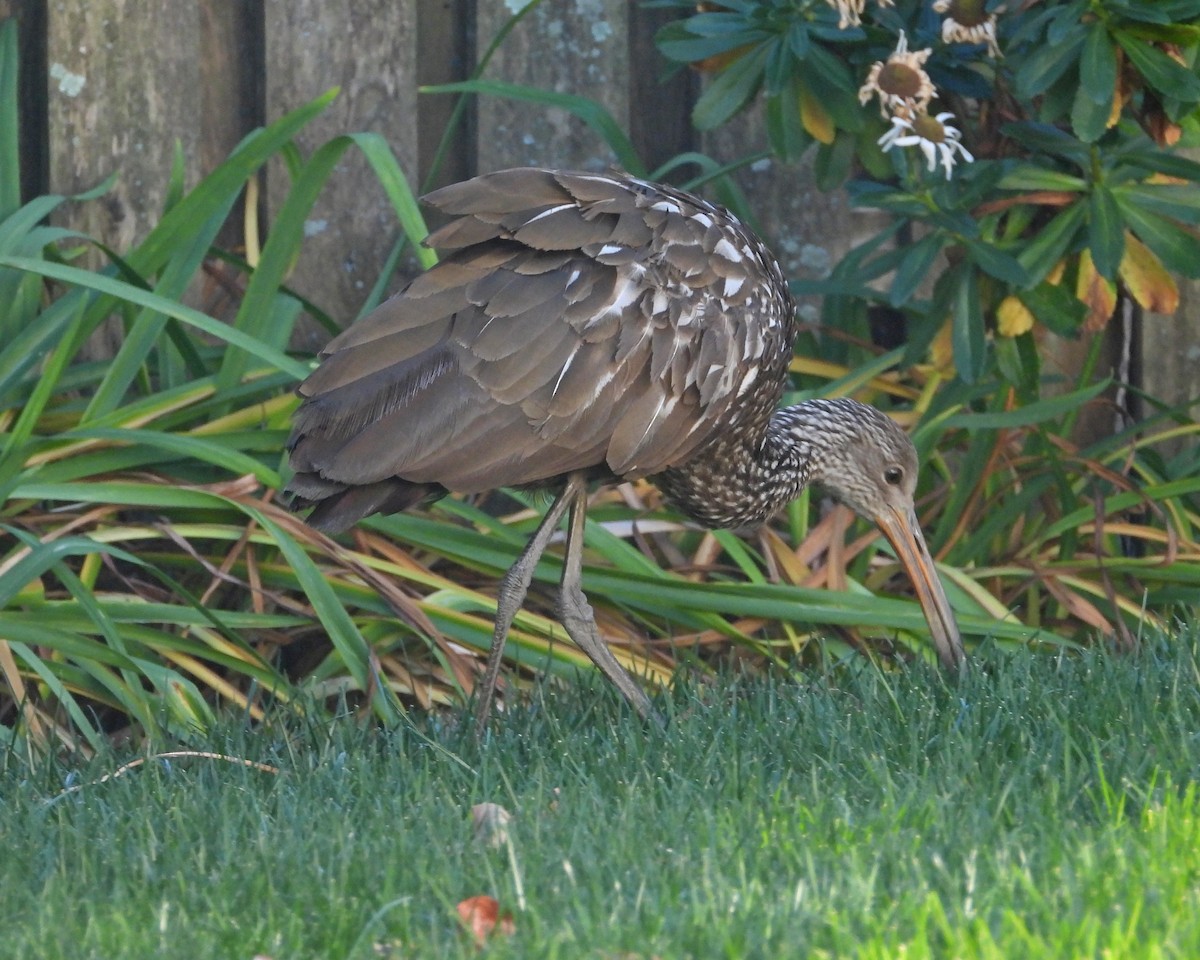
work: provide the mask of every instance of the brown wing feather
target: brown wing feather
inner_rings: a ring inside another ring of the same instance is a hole
[[[298,388],[302,398],[289,448],[297,475],[291,489],[303,503],[328,502],[325,513],[340,523],[356,511],[392,510],[448,489],[466,492],[549,481],[575,469],[616,477],[654,474],[695,456],[716,433],[768,415],[780,396],[792,335],[791,303],[777,265],[736,219],[694,196],[620,175],[521,169],[492,174],[439,190],[425,199],[455,218],[427,241],[452,252],[407,289],[331,342],[318,369]]]

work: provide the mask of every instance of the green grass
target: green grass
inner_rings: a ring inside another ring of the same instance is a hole
[[[455,905],[466,897],[491,893],[514,915],[516,934],[488,945],[490,957],[756,957],[823,956],[914,957],[1192,957],[1200,955],[1200,800],[1193,782],[1200,768],[1200,629],[1123,658],[1097,651],[1053,658],[995,654],[954,688],[926,669],[884,674],[866,666],[805,681],[728,678],[713,686],[675,691],[667,734],[642,729],[608,690],[557,689],[495,724],[490,741],[476,748],[448,714],[381,735],[345,719],[326,726],[300,721],[249,730],[232,725],[203,747],[275,764],[278,776],[200,758],[159,762],[56,798],[64,784],[88,784],[129,758],[109,755],[76,770],[7,756],[0,784],[0,954],[6,957],[354,958],[475,956],[476,948],[458,924]],[[515,813],[510,848],[483,848],[473,839],[469,810],[487,800]]]

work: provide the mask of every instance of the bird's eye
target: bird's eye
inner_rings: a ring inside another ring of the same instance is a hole
[[[897,486],[901,484],[903,477],[903,472],[901,468],[893,466],[885,469],[884,474],[885,481],[890,485]]]

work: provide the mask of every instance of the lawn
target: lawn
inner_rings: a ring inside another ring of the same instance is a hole
[[[672,718],[666,734],[643,728],[608,689],[554,688],[494,724],[489,740],[476,747],[451,714],[418,717],[388,734],[363,728],[354,721],[280,720],[263,728],[237,725],[188,745],[271,764],[278,774],[200,757],[151,762],[112,780],[93,782],[136,754],[111,754],[74,768],[6,755],[0,781],[0,955],[17,958],[352,958],[473,957],[479,953],[455,906],[468,897],[491,894],[513,918],[513,933],[491,935],[484,952],[495,957],[1054,957],[1196,957],[1200,947],[1200,629],[1186,629],[1131,656],[1094,651],[1056,657],[984,653],[964,681],[950,685],[930,669],[882,672],[861,661],[809,679],[732,677],[676,689],[663,705]],[[471,807],[496,802],[513,814],[507,842],[491,847],[474,836]]]

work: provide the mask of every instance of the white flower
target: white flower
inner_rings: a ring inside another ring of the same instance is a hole
[[[919,113],[912,116],[894,116],[891,120],[892,127],[877,141],[885,151],[895,147],[919,146],[931,172],[937,168],[939,160],[944,167],[947,181],[951,178],[956,150],[965,162],[973,162],[974,158],[961,142],[961,132],[946,122],[953,119],[953,113],[945,112],[932,117],[924,113]]]
[[[861,16],[865,7],[866,0],[827,0],[825,1],[839,13],[839,29],[845,29],[852,26],[857,27],[861,22]],[[895,0],[877,0],[881,6],[893,6]]]
[[[1001,53],[998,46],[996,30],[997,22],[996,14],[985,12],[983,0],[935,0],[931,8],[935,13],[948,14],[942,22],[942,39],[944,43],[962,42],[967,43],[983,43],[987,45],[988,54],[994,58],[1000,57]]]
[[[897,113],[906,114],[925,111],[937,91],[923,67],[933,50],[908,51],[906,33],[901,31],[896,50],[884,61],[877,62],[871,67],[866,81],[859,91],[860,102],[865,106],[875,94],[879,97],[881,114],[886,120],[889,110]]]

